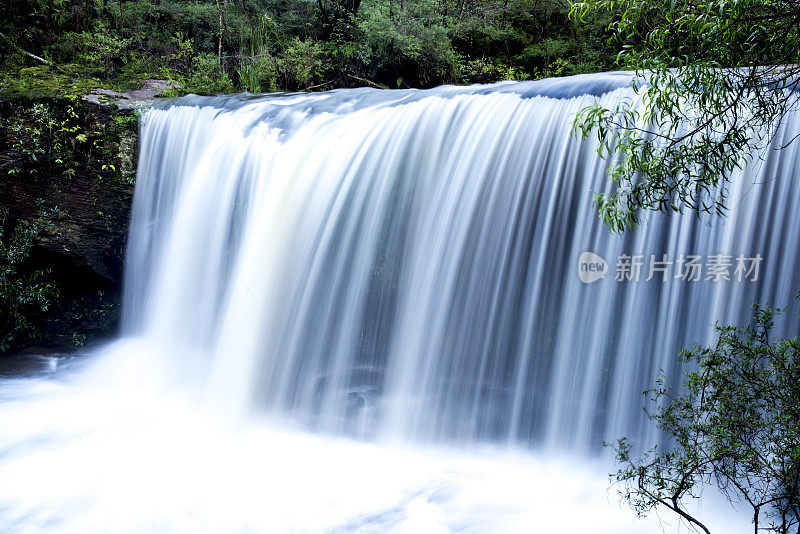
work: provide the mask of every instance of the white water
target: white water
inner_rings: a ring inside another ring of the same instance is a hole
[[[143,116],[140,162],[127,259],[123,336],[82,369],[51,379],[6,381],[0,409],[0,524],[10,531],[110,532],[657,532],[656,523],[638,523],[607,488],[604,458],[591,459],[602,441],[628,434],[643,445],[658,440],[643,420],[641,392],[661,370],[676,378],[678,347],[713,339],[713,322],[744,322],[752,300],[792,306],[800,264],[797,250],[799,191],[790,184],[798,155],[796,147],[772,153],[733,182],[730,216],[711,225],[690,217],[650,216],[639,231],[612,238],[595,219],[591,197],[609,186],[593,147],[570,137],[571,115],[598,95],[607,102],[627,94],[625,74],[427,91],[346,90],[313,95],[187,99]],[[578,256],[587,250],[603,256],[613,270],[619,254],[726,254],[764,257],[757,282],[614,281],[613,274],[589,286],[578,279]],[[797,117],[790,117],[776,144],[798,131]]]
[[[0,426],[3,430],[0,463],[0,522],[3,532],[77,534],[100,532],[125,533],[392,533],[400,534],[483,533],[568,533],[619,534],[662,531],[655,520],[636,520],[630,511],[618,504],[615,491],[609,490],[603,463],[576,462],[574,458],[529,453],[493,447],[427,448],[389,445],[309,434],[256,417],[237,424],[198,408],[195,394],[133,381],[119,363],[149,350],[135,341],[121,341],[96,355],[91,368],[69,371],[58,380],[37,379],[6,381],[0,411]],[[706,511],[722,532],[737,533],[746,522],[717,506]],[[668,532],[688,532],[668,517]]]

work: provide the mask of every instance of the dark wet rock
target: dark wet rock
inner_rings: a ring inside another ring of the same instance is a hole
[[[72,346],[114,335],[119,318],[123,260],[137,156],[137,118],[134,111],[72,100],[48,100],[7,100],[0,102],[0,119],[2,126],[0,141],[0,161],[5,169],[19,169],[14,173],[0,170],[0,219],[6,231],[20,221],[32,221],[46,211],[52,223],[47,235],[36,243],[30,257],[31,269],[49,269],[60,294],[48,312],[38,319],[42,344],[60,347]],[[57,123],[68,110],[79,117],[69,124],[77,124],[88,137],[84,143],[76,143],[74,137],[64,140],[65,156],[47,155],[49,160],[36,166],[25,160],[24,145],[31,142],[19,129],[38,128],[40,124],[24,122],[35,116],[30,109],[37,104],[45,104]],[[67,172],[64,165],[52,163],[71,157]]]

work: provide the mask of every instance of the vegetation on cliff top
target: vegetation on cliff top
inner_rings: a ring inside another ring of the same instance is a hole
[[[4,6],[4,16],[0,24],[0,50],[3,65],[0,92],[25,96],[86,93],[93,85],[113,89],[136,89],[143,78],[164,78],[180,83],[182,91],[203,94],[239,91],[317,90],[366,85],[382,87],[428,87],[446,83],[492,82],[504,79],[525,79],[603,70],[613,66],[613,55],[606,52],[605,31],[610,15],[580,26],[569,19],[569,2],[560,0],[192,0],[12,0]]]

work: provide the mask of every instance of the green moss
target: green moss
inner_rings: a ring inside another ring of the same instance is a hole
[[[75,76],[71,76],[55,70],[45,64],[23,68],[15,73],[6,71],[0,72],[0,95],[6,98],[51,98],[69,96],[78,96],[90,92],[93,87],[102,85],[95,80]]]

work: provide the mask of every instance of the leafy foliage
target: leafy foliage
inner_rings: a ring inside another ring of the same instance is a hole
[[[766,146],[782,117],[797,104],[800,54],[800,27],[796,24],[800,5],[794,0],[735,0],[719,2],[658,0],[654,2],[637,0],[575,2],[570,15],[577,20],[588,20],[600,14],[616,14],[610,27],[619,65],[636,71],[638,78],[633,82],[638,98],[623,101],[608,109],[599,104],[588,107],[576,118],[576,130],[583,139],[595,135],[599,139],[601,154],[615,157],[608,171],[617,185],[615,193],[595,196],[600,215],[611,231],[622,231],[637,226],[642,209],[666,212],[726,213],[727,183],[731,177]]]
[[[41,176],[60,174],[66,178],[73,177],[81,166],[86,166],[88,160],[95,166],[98,179],[114,179],[126,182],[133,180],[133,169],[131,164],[128,169],[116,168],[111,161],[117,158],[114,148],[117,143],[113,139],[115,132],[102,130],[89,122],[76,98],[69,98],[62,102],[37,101],[28,106],[23,106],[17,115],[9,119],[6,124],[2,124],[0,146],[7,148],[5,160],[0,161],[0,172],[18,176],[22,179],[36,180]],[[137,128],[136,119],[130,114],[116,116],[118,130]]]
[[[30,264],[31,250],[37,240],[42,238],[51,228],[49,218],[53,215],[42,211],[34,221],[19,221],[13,229],[7,232],[4,224],[0,224],[0,352],[4,352],[24,344],[38,339],[37,317],[47,311],[53,299],[58,296],[57,287],[51,278],[49,269],[35,269]]]
[[[787,534],[800,527],[800,345],[797,338],[778,340],[772,338],[775,314],[781,311],[755,305],[753,325],[742,328],[727,326],[717,328],[719,339],[714,347],[698,346],[682,353],[683,358],[697,369],[687,373],[684,391],[680,393],[667,387],[662,377],[648,394],[654,408],[647,415],[673,442],[667,450],[654,449],[640,458],[634,458],[630,443],[623,438],[615,448],[622,468],[613,476],[623,486],[622,495],[640,516],[658,508],[668,508],[693,525],[708,533],[708,528],[686,510],[686,502],[698,497],[704,486],[715,485],[732,503],[746,503],[751,509],[755,532],[772,532]]]

